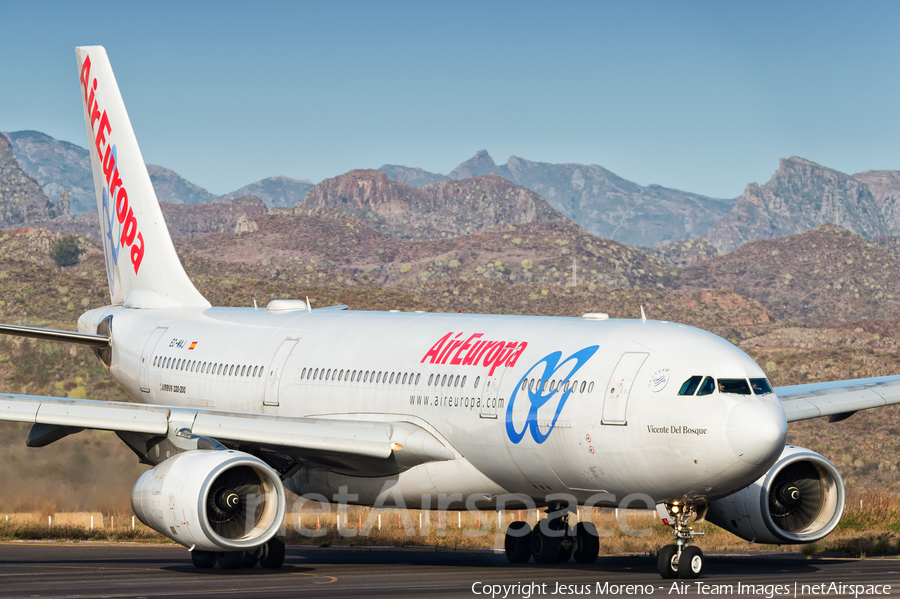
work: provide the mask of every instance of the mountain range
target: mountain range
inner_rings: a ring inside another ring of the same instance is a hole
[[[513,156],[499,166],[484,149],[445,175],[414,167],[383,165],[380,169],[355,171],[318,183],[277,176],[252,183],[219,197],[161,166],[147,165],[160,202],[191,205],[249,196],[260,198],[266,208],[317,207],[341,210],[357,217],[368,213],[368,222],[388,234],[424,239],[435,235],[461,235],[501,222],[520,223],[543,218],[537,212],[517,215],[511,207],[491,206],[501,195],[527,198],[521,206],[540,206],[524,189],[534,191],[554,213],[571,219],[595,235],[634,246],[653,247],[674,259],[697,260],[699,245],[685,246],[683,240],[704,240],[703,258],[709,258],[709,251],[728,252],[748,242],[804,232],[826,223],[833,223],[870,239],[883,236],[900,236],[900,171],[865,171],[851,176],[798,157],[783,158],[770,180],[762,185],[751,183],[737,200],[717,199],[655,185],[642,186],[624,179],[598,165],[540,163]],[[67,198],[72,215],[96,210],[87,149],[34,131],[5,133],[20,169],[37,182],[54,203]],[[484,183],[492,191],[473,195],[480,185],[453,187],[490,174],[510,183]],[[55,212],[67,212],[57,205]]]

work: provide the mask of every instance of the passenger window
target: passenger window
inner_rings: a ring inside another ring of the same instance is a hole
[[[377,374],[375,382],[378,383],[380,383],[381,379],[381,373],[380,370]]]
[[[263,376],[264,368],[264,366],[260,366],[258,376],[261,377]]]
[[[478,388],[478,387],[480,380],[480,376],[477,376],[474,384],[474,388]]]
[[[590,382],[588,386],[588,393],[590,393],[593,391],[594,383],[592,382]]]
[[[357,371],[353,370],[351,374],[351,382],[355,382],[356,381],[356,377]]]
[[[429,377],[428,384],[428,386],[431,386],[433,382],[434,375],[432,373]]]
[[[230,365],[228,375],[233,377],[235,365]]]
[[[391,372],[388,383],[393,384],[394,380],[394,373],[392,373]]]
[[[463,387],[465,387],[465,385],[467,377],[463,375],[461,385]]]
[[[416,374],[415,384],[417,385],[419,384],[420,374]]]
[[[686,380],[681,387],[678,393],[679,396],[693,396],[701,382],[703,378],[701,375],[695,375]]]
[[[698,396],[703,396],[708,395],[713,393],[715,389],[715,384],[713,378],[707,376],[703,381],[697,393]]]
[[[751,391],[746,379],[718,379],[718,387],[720,393],[747,395],[751,395]]]
[[[252,375],[251,376],[255,378],[256,376],[258,367],[256,366],[254,366],[252,371]]]
[[[557,382],[556,380],[552,380],[550,386],[550,390],[551,392],[555,392],[557,386]]]
[[[325,378],[326,381],[331,380],[331,369],[328,369],[326,373]]]
[[[303,368],[301,372],[301,379],[304,379],[306,375],[306,368]]]
[[[459,386],[460,380],[460,375],[458,375],[455,377],[454,386],[455,387]]]
[[[769,382],[766,378],[750,378],[750,384],[754,394],[759,395],[764,395],[769,394],[774,392]]]

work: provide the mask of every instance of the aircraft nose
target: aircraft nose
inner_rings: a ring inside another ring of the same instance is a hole
[[[787,431],[787,424],[784,412],[777,400],[761,400],[753,397],[738,403],[732,410],[727,423],[727,437],[734,452],[743,461],[754,465],[758,465],[780,454],[783,450]]]

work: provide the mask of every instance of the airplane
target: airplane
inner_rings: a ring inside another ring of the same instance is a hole
[[[387,495],[408,507],[446,510],[540,507],[548,514],[534,527],[523,521],[511,522],[504,535],[505,556],[513,563],[595,562],[601,541],[593,524],[569,520],[578,506],[616,507],[620,498],[643,497],[671,529],[674,541],[659,552],[658,569],[662,578],[697,578],[705,565],[692,525],[705,519],[749,541],[777,544],[813,543],[836,528],[844,509],[846,489],[833,463],[808,449],[785,445],[788,422],[826,416],[836,422],[864,409],[900,403],[900,375],[773,388],[758,364],[733,344],[709,332],[676,323],[645,319],[613,319],[601,313],[559,317],[350,310],[346,305],[312,309],[307,300],[273,300],[263,308],[212,307],[191,282],[177,256],[104,47],[75,48],[110,294],[110,305],[83,313],[74,332],[0,324],[2,333],[87,346],[136,404],[0,393],[0,420],[32,423],[27,445],[38,448],[85,429],[113,431],[150,468],[136,480],[130,497],[134,513],[144,524],[187,548],[197,568],[282,567],[285,555],[282,527],[286,511],[285,488],[301,496],[349,497],[352,504],[379,506]]]

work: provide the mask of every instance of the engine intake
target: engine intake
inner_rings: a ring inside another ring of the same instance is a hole
[[[748,541],[781,544],[809,543],[822,539],[835,529],[843,513],[845,501],[844,484],[838,471],[825,457],[806,449],[787,445],[778,461],[764,476],[738,492],[711,503],[706,519]]]
[[[195,450],[177,454],[144,473],[133,486],[131,502],[136,516],[147,526],[185,546],[208,551],[229,551],[255,548],[274,537],[283,523],[286,505],[283,487],[277,474],[261,460],[243,452]]]

